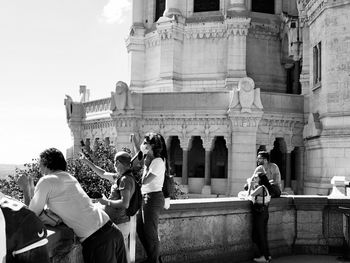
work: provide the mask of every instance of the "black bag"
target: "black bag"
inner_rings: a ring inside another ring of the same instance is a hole
[[[164,197],[167,198],[175,199],[175,182],[173,176],[169,175],[168,172],[165,172],[163,187],[162,189]]]
[[[270,192],[271,198],[276,198],[280,197],[281,193],[281,191],[278,185],[276,184],[271,184],[271,187]]]
[[[129,216],[134,216],[141,207],[142,203],[141,185],[140,184],[133,175],[131,172],[128,176],[132,177],[134,181],[135,186],[134,188],[134,192],[131,198],[129,203],[129,207],[126,210],[126,215]]]

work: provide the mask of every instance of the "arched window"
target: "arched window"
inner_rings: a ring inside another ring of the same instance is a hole
[[[250,11],[263,13],[274,14],[275,12],[275,1],[273,0],[252,0],[252,10]]]
[[[220,9],[220,0],[194,0],[194,12],[200,12],[215,11],[219,11]]]
[[[162,15],[163,17],[163,14],[165,10],[165,0],[156,0],[156,5],[155,18],[154,22],[158,21],[158,20]]]

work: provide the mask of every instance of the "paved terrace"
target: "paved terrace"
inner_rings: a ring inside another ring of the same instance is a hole
[[[251,211],[250,202],[236,198],[211,198],[205,199],[172,200],[171,210],[166,211],[162,214],[159,227],[161,243],[161,252],[164,262],[199,262],[203,263],[252,262],[254,248],[251,239]],[[336,258],[342,254],[344,241],[344,233],[349,233],[348,222],[339,207],[350,207],[350,198],[332,198],[325,196],[288,196],[271,200],[270,206],[269,233],[269,243],[273,261],[282,263],[295,262],[301,263],[306,262],[339,262]],[[81,255],[74,253],[73,236],[68,229],[62,227],[54,229],[55,233],[50,238],[50,250],[54,262],[81,262]],[[140,244],[136,242],[136,263],[144,257]]]

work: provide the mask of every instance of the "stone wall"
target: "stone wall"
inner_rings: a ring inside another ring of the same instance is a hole
[[[216,258],[220,258],[220,262],[240,262],[248,260],[253,257],[253,244],[251,238],[251,213],[250,202],[233,198],[217,198],[213,199],[198,199],[176,200],[172,201],[171,209],[161,215],[159,230],[161,242],[161,253],[164,262],[212,262]],[[268,236],[271,253],[273,257],[295,253],[314,254],[325,254],[340,253],[343,243],[343,215],[338,206],[350,207],[350,198],[340,199],[334,199],[318,196],[289,196],[271,200]],[[66,241],[67,249],[62,249],[62,242],[60,243],[61,249],[56,251],[52,243],[53,237],[61,233],[62,229],[57,229],[57,233],[50,237],[50,248],[54,252],[54,258],[60,257],[60,262],[80,262],[79,248]],[[141,259],[143,255],[139,242],[138,245],[136,259]],[[68,253],[70,247],[75,250]],[[58,251],[64,251],[60,256]],[[59,244],[56,237],[55,244]]]

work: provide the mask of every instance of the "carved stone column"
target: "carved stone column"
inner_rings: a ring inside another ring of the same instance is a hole
[[[181,6],[181,1],[177,0],[166,0],[166,7],[163,16],[169,17],[181,15],[181,10],[180,12]]]
[[[133,0],[132,3],[132,25],[143,26],[143,22],[144,4],[144,0]]]
[[[73,151],[71,151],[72,156],[68,156],[67,154],[67,158],[78,158],[79,154],[81,151],[81,145],[80,143],[82,139],[81,128],[81,124],[79,123],[70,123],[69,128],[70,128],[73,141]]]
[[[231,184],[232,178],[230,175],[232,174],[232,152],[231,135],[229,138],[225,138],[226,142],[226,144],[228,151],[228,169],[227,176],[228,174],[227,180],[226,196],[230,196],[232,183]]]
[[[211,145],[203,147],[205,148],[205,172],[204,185],[202,189],[202,194],[208,195],[211,194],[211,186],[210,169],[210,165],[211,147],[212,149]]]
[[[135,92],[143,90],[144,75],[145,51],[144,34],[145,28],[140,28],[135,31],[132,30],[126,42],[127,49],[129,57],[130,65],[130,89]]]
[[[229,191],[228,195],[237,196],[238,192],[242,190],[242,186],[246,183],[246,179],[250,177],[256,166],[256,135],[259,122],[262,116],[262,112],[248,113],[237,113],[230,112],[229,116],[231,120],[232,124],[232,141],[231,148],[227,150],[231,151],[231,157],[230,155],[232,166],[231,172],[232,173],[228,174],[229,180],[230,185],[228,187]]]
[[[231,174],[228,174],[230,184],[228,187],[229,191],[228,195],[232,195],[236,196],[238,192],[242,190],[242,186],[246,183],[246,179],[250,177],[256,166],[256,154],[257,132],[258,126],[263,114],[260,96],[260,89],[254,89],[254,81],[249,78],[242,78],[239,82],[238,86],[242,88],[238,91],[233,93],[228,112],[228,116],[231,122],[231,131],[232,135],[231,142],[231,149],[227,149],[231,152],[232,167]]]
[[[187,139],[182,139],[180,142],[180,147],[181,147],[183,152],[182,169],[182,187],[184,192],[188,193],[188,161],[189,143]]]
[[[180,78],[181,69],[182,65],[181,63],[181,59],[177,59],[182,56],[182,48],[184,37],[184,25],[181,21],[174,18],[161,17],[157,23],[157,31],[159,35],[160,43],[160,72],[159,76],[161,80],[162,86],[163,91],[172,91],[176,88],[176,84],[175,80]]]
[[[246,9],[246,7],[245,0],[231,0],[230,2],[229,0],[228,7],[228,11],[233,11],[238,12],[247,10]]]
[[[288,192],[289,193],[293,193],[293,191],[291,187],[291,167],[292,169],[291,162],[291,152],[293,151],[294,147],[290,147],[292,146],[288,147],[287,146],[287,151],[285,155],[287,157],[285,158],[286,164],[286,176],[285,180],[284,191]]]
[[[275,14],[281,14],[282,12],[282,0],[275,0]]]
[[[248,33],[248,29],[250,25],[250,18],[235,17],[224,20],[227,25],[228,44],[227,55],[227,71],[226,86],[232,90],[232,87],[236,87],[239,79],[246,76],[246,37]]]
[[[297,194],[301,195],[304,191],[303,192],[304,184],[304,147],[297,147],[296,150],[296,161],[295,166],[297,185]]]

